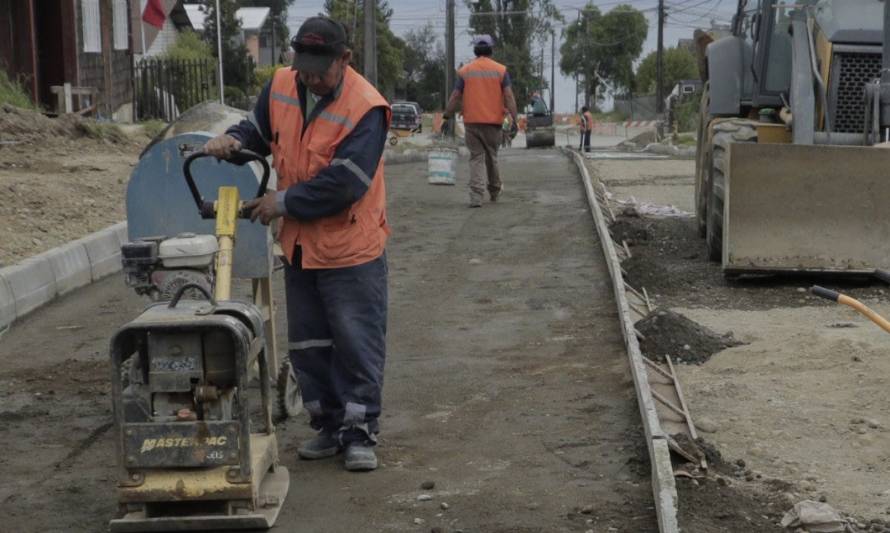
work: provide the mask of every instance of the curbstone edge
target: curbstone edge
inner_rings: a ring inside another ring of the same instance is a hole
[[[114,225],[109,228],[113,230],[117,235],[121,246],[129,242],[128,229],[127,222],[125,221]]]
[[[0,329],[1,329],[12,323],[16,318],[15,298],[9,285],[3,275],[3,268],[0,272]]]
[[[8,284],[14,298],[16,318],[20,318],[37,308],[54,299],[57,293],[57,287],[51,263],[45,255],[41,255],[28,259],[17,264],[0,270],[0,277],[3,277]]]
[[[55,279],[57,292],[59,296],[66,294],[77,288],[90,284],[92,280],[92,270],[87,251],[83,244],[77,241],[58,247],[43,254],[50,263]]]
[[[80,243],[85,247],[91,268],[92,281],[94,282],[121,269],[121,241],[117,230],[112,226],[74,242]]]

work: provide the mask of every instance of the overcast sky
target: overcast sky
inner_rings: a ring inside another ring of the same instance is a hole
[[[728,23],[737,3],[732,0],[666,0],[668,16],[664,39],[666,47],[675,46],[679,38],[690,38],[695,27],[709,27],[711,18],[723,23]],[[423,27],[429,20],[444,39],[445,23],[445,0],[388,0],[394,12],[391,24],[394,33],[402,35],[414,28]],[[657,33],[656,18],[657,0],[627,0],[620,2],[613,0],[601,0],[593,2],[605,13],[620,3],[628,4],[644,12],[649,21],[649,32],[642,56],[657,48]],[[470,13],[463,0],[456,0],[457,9],[456,18],[456,55],[457,63],[470,60],[472,56],[468,23]],[[561,112],[572,112],[575,104],[575,87],[574,80],[560,75],[558,65],[559,36],[557,36],[557,54],[556,111]],[[323,0],[296,0],[289,12],[288,23],[292,36],[304,19],[322,12]],[[577,17],[578,10],[586,4],[586,0],[554,0],[555,5],[561,10],[567,21]],[[550,72],[549,46],[545,56],[545,71]]]

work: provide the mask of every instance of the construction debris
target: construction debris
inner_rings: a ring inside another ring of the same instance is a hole
[[[798,503],[784,515],[781,525],[787,529],[804,528],[811,533],[842,533],[848,530],[848,523],[829,504],[810,500],[805,500]]]

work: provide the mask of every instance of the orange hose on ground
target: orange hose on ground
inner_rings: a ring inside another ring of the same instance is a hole
[[[842,294],[838,298],[838,303],[851,307],[869,319],[890,334],[890,322],[880,315],[862,303],[855,299]]]

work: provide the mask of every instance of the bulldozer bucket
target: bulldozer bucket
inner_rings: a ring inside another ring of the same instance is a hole
[[[877,268],[886,268],[890,263],[890,149],[846,146],[735,143],[729,149],[729,172],[725,189],[723,243],[723,269],[728,273],[786,271],[795,272],[871,273]]]

